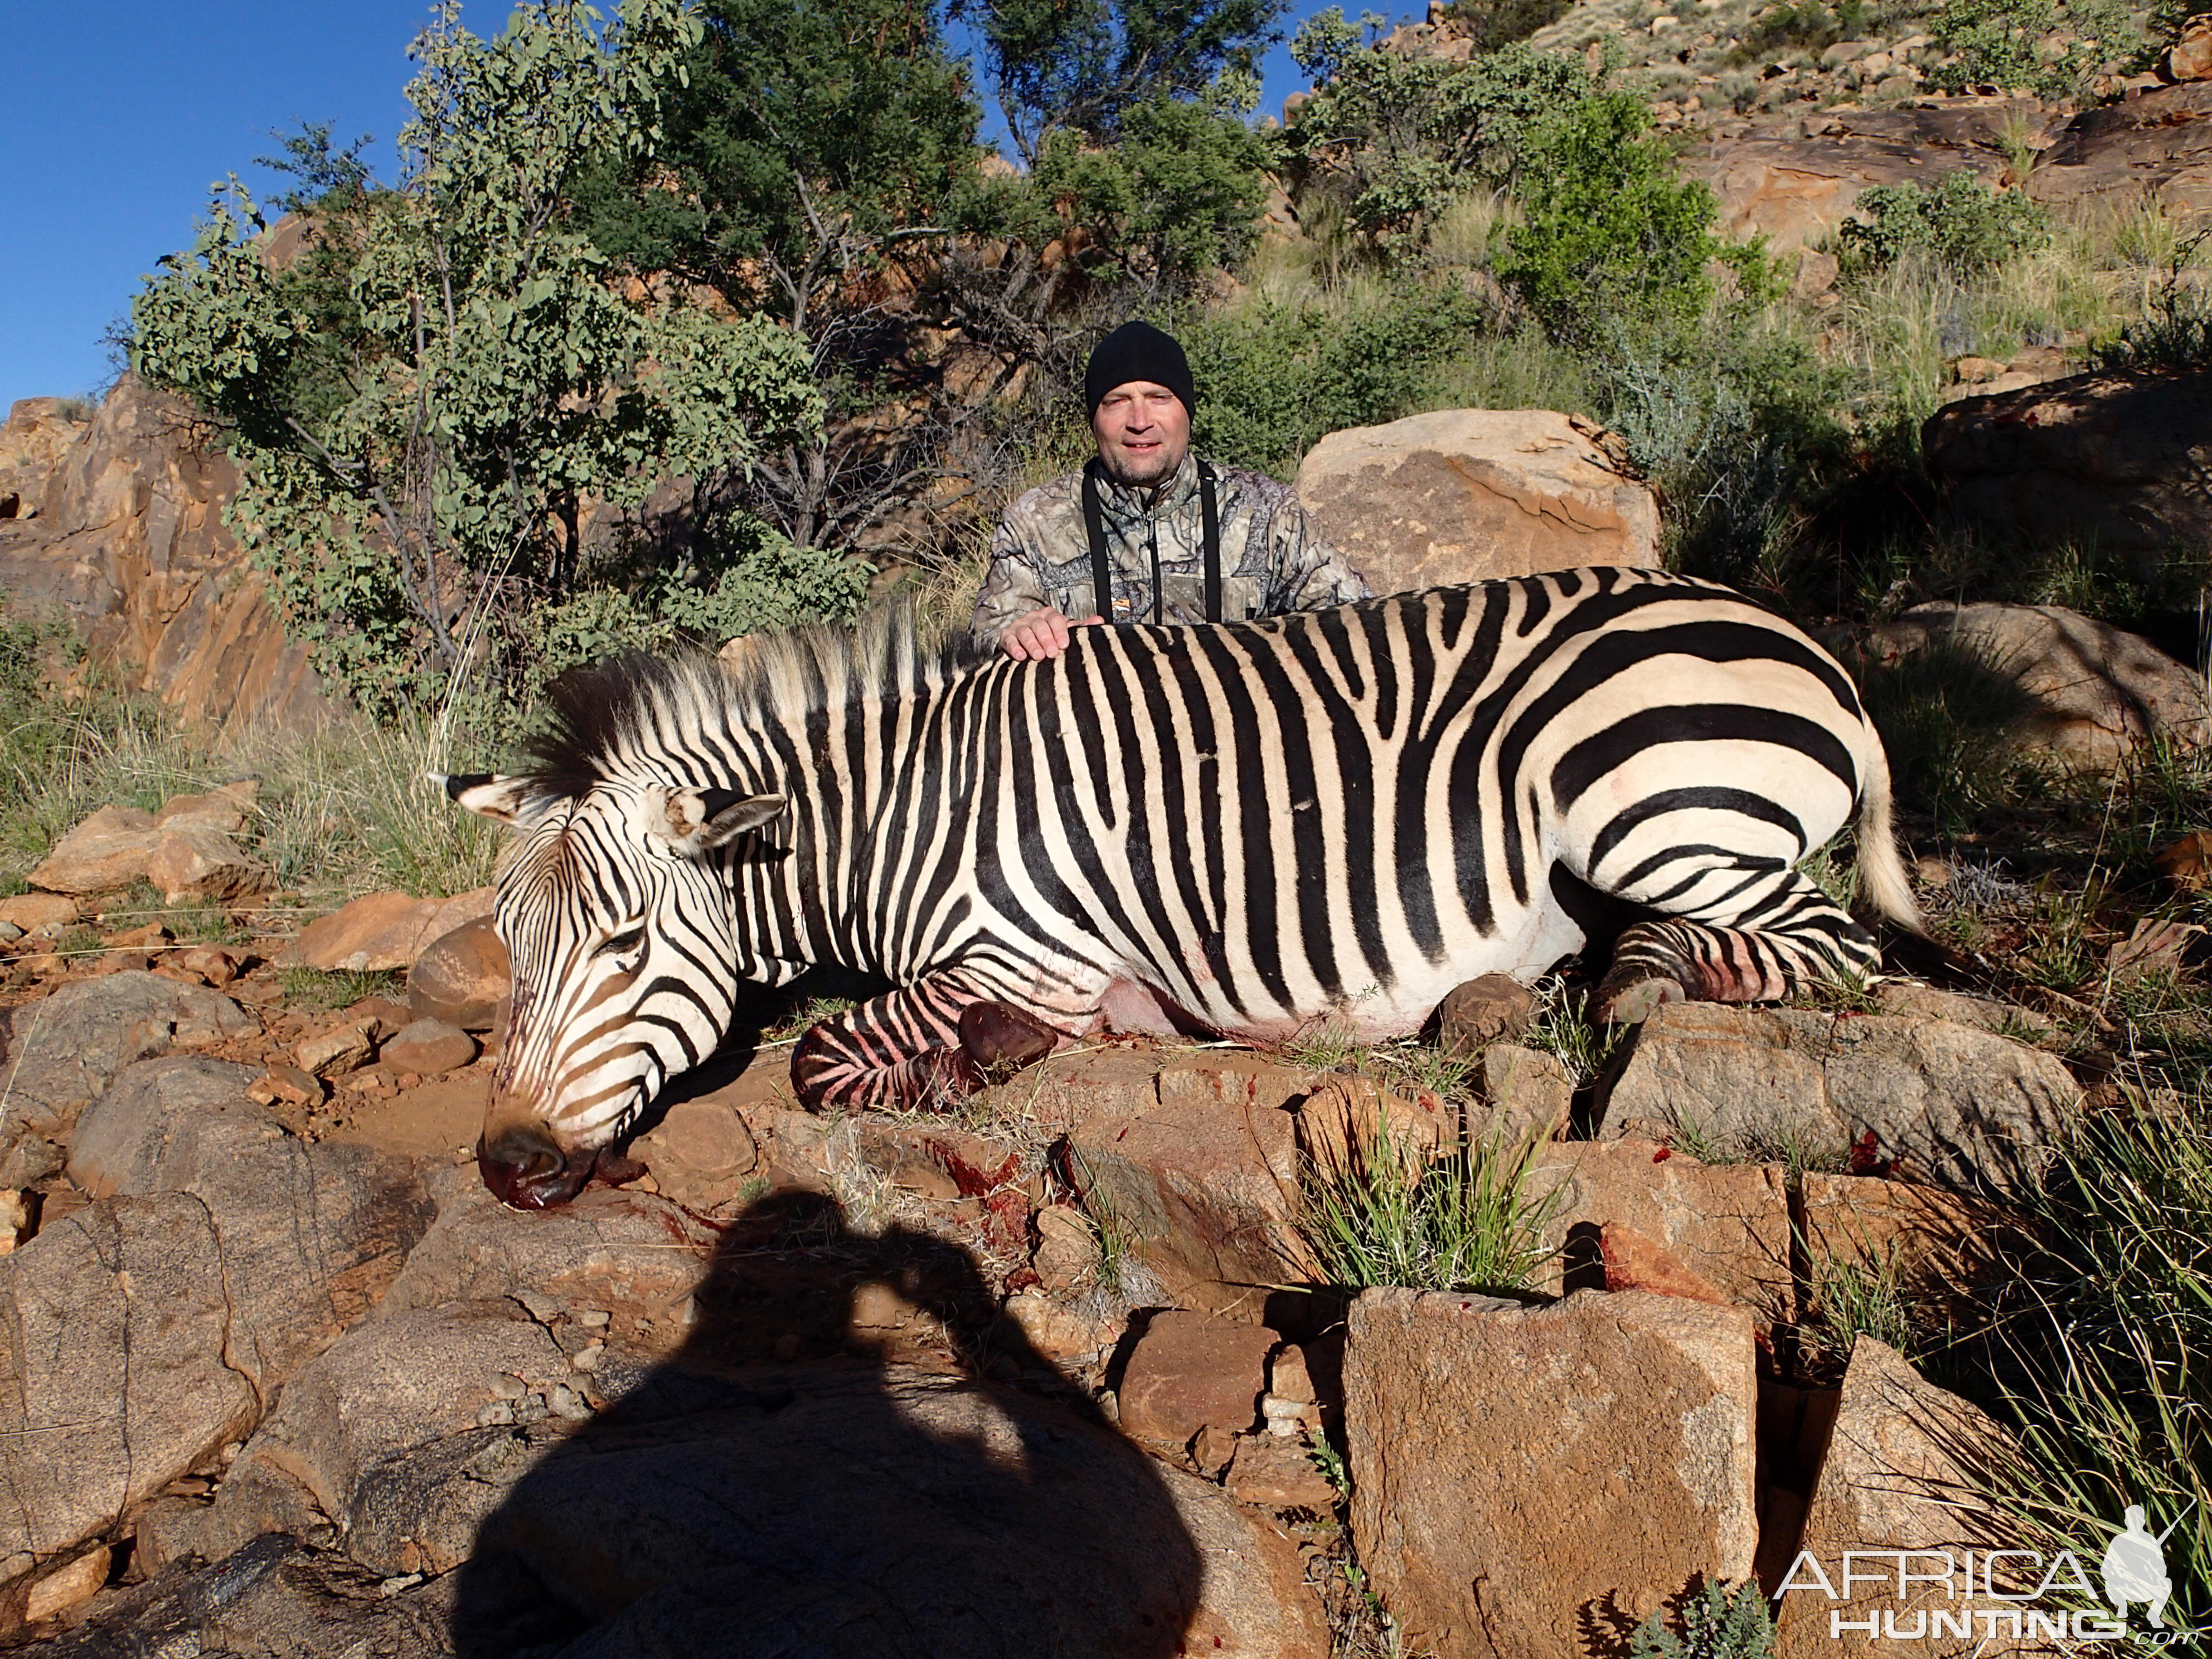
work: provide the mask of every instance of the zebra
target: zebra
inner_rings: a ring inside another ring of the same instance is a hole
[[[513,1007],[478,1152],[486,1184],[519,1208],[565,1202],[672,1078],[706,1059],[732,1024],[741,981],[775,986],[825,962],[877,974],[896,988],[811,1027],[793,1054],[793,1085],[806,1107],[912,1106],[953,1098],[1099,1030],[1213,1034],[1268,1044],[1328,1024],[1363,1042],[1415,1032],[1453,987],[1489,971],[1532,981],[1584,945],[1594,902],[1634,907],[1593,1005],[1601,1018],[1627,1024],[1674,1000],[1762,1000],[1875,968],[1877,941],[1805,873],[1803,860],[1853,821],[1862,897],[1880,919],[1920,930],[1893,827],[1889,775],[1880,739],[1844,669],[1800,630],[1728,588],[1662,571],[1598,567],[1425,591],[1246,623],[1081,629],[1060,658],[1038,663],[919,645],[911,618],[887,610],[860,627],[761,636],[734,669],[711,657],[629,658],[563,678],[528,771],[445,779],[453,800],[513,827],[496,884],[495,926],[514,962]]]

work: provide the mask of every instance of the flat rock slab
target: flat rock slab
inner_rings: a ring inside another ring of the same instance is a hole
[[[431,1202],[410,1164],[362,1146],[303,1141],[254,1105],[246,1093],[258,1074],[253,1068],[195,1056],[171,1056],[127,1066],[78,1124],[70,1163],[70,1177],[93,1196],[186,1193],[203,1202],[216,1233],[222,1279],[232,1313],[227,1356],[266,1401],[290,1375],[376,1304],[433,1219]]]
[[[2007,1188],[2037,1170],[2045,1148],[2066,1130],[2081,1109],[2082,1093],[2057,1057],[1986,1031],[1949,1022],[1685,1003],[1662,1006],[1639,1029],[1603,1097],[1600,1139],[1653,1134],[1747,1155],[1782,1158],[1834,1168],[1878,1163],[1921,1180]]]
[[[70,1121],[84,1105],[104,1091],[119,1069],[136,1060],[257,1032],[259,1022],[238,1004],[212,990],[183,984],[144,970],[134,969],[66,984],[46,998],[18,1006],[5,1015],[4,1042],[0,1042],[0,1080],[6,1082],[7,1121],[46,1130]]]
[[[1353,1534],[1363,1564],[1411,1644],[1449,1659],[1581,1659],[1590,1651],[1624,1651],[1632,1626],[1700,1578],[1740,1581],[1750,1576],[1757,1540],[1754,1432],[1757,1392],[1752,1322],[1745,1310],[1639,1292],[1583,1292],[1540,1309],[1482,1296],[1391,1289],[1363,1291],[1350,1314],[1345,1375]]]
[[[378,1317],[465,1302],[507,1298],[608,1312],[629,1327],[643,1318],[665,1327],[680,1327],[689,1300],[707,1276],[720,1236],[717,1231],[666,1199],[633,1189],[588,1188],[568,1205],[541,1212],[522,1213],[501,1206],[475,1179],[473,1171],[454,1171],[457,1188],[380,1304]]]
[[[461,1572],[456,1619],[471,1623],[479,1591],[496,1603],[505,1556],[590,1626],[566,1655],[843,1658],[1219,1654],[1320,1659],[1328,1644],[1293,1546],[1212,1486],[1158,1464],[1118,1436],[1057,1404],[943,1375],[856,1364],[770,1370],[642,1392],[574,1434],[522,1476],[486,1523],[478,1557]]]
[[[225,1362],[233,1329],[216,1228],[203,1201],[182,1194],[108,1199],[68,1217],[0,1261],[0,1578],[9,1578],[114,1525],[125,1511],[192,1468],[252,1426],[260,1404],[247,1376]]]
[[[1154,1315],[1127,1360],[1118,1395],[1121,1425],[1126,1434],[1178,1453],[1204,1428],[1218,1430],[1224,1438],[1255,1429],[1260,1415],[1260,1398],[1267,1389],[1269,1356],[1277,1341],[1273,1332],[1261,1327],[1190,1312],[1168,1311]]]

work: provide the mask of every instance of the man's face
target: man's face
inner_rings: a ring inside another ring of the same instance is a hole
[[[1172,391],[1154,382],[1134,381],[1115,387],[1101,401],[1091,422],[1100,459],[1109,476],[1124,485],[1142,487],[1158,484],[1171,476],[1180,466],[1189,447],[1190,413]]]

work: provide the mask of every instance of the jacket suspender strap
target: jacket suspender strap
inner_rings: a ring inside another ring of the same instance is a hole
[[[1092,569],[1094,607],[1109,623],[1115,621],[1111,568],[1094,459],[1084,467],[1081,489],[1082,505]],[[1204,563],[1204,596],[1206,620],[1218,623],[1223,619],[1218,512],[1215,474],[1209,463],[1198,462]],[[1155,571],[1155,617],[1159,615],[1164,601]]]
[[[1204,599],[1206,619],[1210,623],[1223,621],[1218,515],[1214,473],[1210,465],[1201,459],[1198,464],[1201,507],[1204,569]]]
[[[1109,624],[1115,621],[1110,567],[1096,471],[1098,463],[1094,460],[1085,465],[1081,486],[1082,505],[1091,555],[1094,594],[1094,610]]]

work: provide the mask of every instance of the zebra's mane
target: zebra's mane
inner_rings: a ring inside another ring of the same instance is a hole
[[[663,656],[632,652],[563,673],[548,688],[549,719],[521,744],[525,775],[540,798],[574,801],[602,781],[657,774],[671,734],[703,726],[710,730],[767,720],[789,722],[844,707],[856,697],[900,696],[940,685],[991,658],[959,630],[933,646],[923,641],[910,602],[896,599],[873,609],[852,627],[816,624],[750,635],[732,660],[694,649]]]

